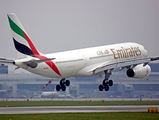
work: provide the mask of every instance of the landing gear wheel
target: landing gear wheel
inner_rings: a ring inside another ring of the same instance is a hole
[[[104,88],[103,85],[99,85],[99,91],[103,91]]]
[[[66,80],[66,86],[69,86],[70,85],[70,81],[68,80]]]
[[[104,86],[106,92],[107,91],[109,90],[109,86],[107,85]]]
[[[63,92],[64,91],[66,90],[66,86],[64,85],[61,86]]]
[[[113,85],[113,81],[111,80],[109,80],[108,84],[109,82],[109,86],[112,86]]]
[[[61,86],[64,85],[64,79],[62,79],[61,81],[60,79],[60,84]]]
[[[59,91],[60,91],[60,87],[61,89],[60,85],[56,85],[56,90]]]
[[[106,84],[107,86],[107,82],[106,81],[108,80],[104,79],[103,82],[104,87]]]

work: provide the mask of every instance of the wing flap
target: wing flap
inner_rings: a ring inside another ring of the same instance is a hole
[[[139,64],[143,63],[147,63],[151,61],[149,60],[152,58],[141,58],[139,59],[134,59],[126,61],[120,62],[117,63],[117,68],[125,67]]]
[[[107,70],[116,68],[116,65],[118,64],[114,63],[108,63],[110,62],[106,63],[105,65],[102,65],[93,70],[93,72],[94,74]]]

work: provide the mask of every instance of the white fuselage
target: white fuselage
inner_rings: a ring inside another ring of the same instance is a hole
[[[55,64],[59,71],[61,75],[58,74],[49,67],[45,62],[41,63],[40,62],[36,68],[27,67],[23,67],[18,65],[16,65],[23,68],[33,73],[44,76],[52,78],[61,78],[80,77],[86,77],[104,74],[104,72],[93,73],[93,71],[91,71],[103,63],[109,62],[111,61],[115,62],[119,62],[132,59],[138,58],[142,58],[147,57],[147,52],[142,45],[135,43],[119,43],[121,44],[116,44],[103,46],[87,48],[83,49],[75,50],[68,51],[48,54],[43,55],[46,56],[48,58],[55,58],[55,59],[51,61]],[[117,67],[115,67],[114,70],[116,69],[120,69]]]

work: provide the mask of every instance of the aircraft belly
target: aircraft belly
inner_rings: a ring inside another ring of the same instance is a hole
[[[45,77],[54,78],[61,78],[61,76],[60,76],[56,73],[48,66],[44,63],[42,63],[35,68],[30,68],[30,67],[27,69],[26,70],[35,74],[40,75]]]
[[[72,62],[68,63],[64,63],[57,65],[61,74],[63,78],[67,78],[74,77],[79,70],[82,69],[84,64],[82,63],[84,62]]]

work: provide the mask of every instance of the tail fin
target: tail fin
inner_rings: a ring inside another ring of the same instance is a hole
[[[31,41],[22,25],[16,15],[17,14],[11,13],[9,15],[8,13],[8,18],[11,30],[12,31],[12,35],[15,47],[17,51],[17,54],[18,58],[23,58],[29,56],[36,56],[41,54],[35,47]]]

